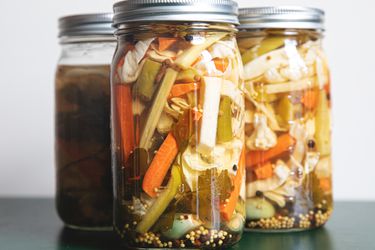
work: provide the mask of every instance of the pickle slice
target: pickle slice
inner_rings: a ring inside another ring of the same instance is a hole
[[[276,109],[277,117],[279,124],[283,127],[287,127],[289,124],[289,122],[294,120],[294,107],[287,95],[284,95],[282,99],[280,101]]]
[[[180,171],[178,167],[174,166],[172,169],[171,179],[170,179],[166,189],[157,199],[150,208],[147,212],[143,219],[138,225],[136,229],[137,232],[142,234],[148,232],[167,208],[177,193],[180,186],[182,182],[181,175]]]
[[[170,68],[166,72],[159,91],[156,96],[146,122],[145,126],[140,142],[140,147],[145,149],[149,149],[151,140],[156,128],[163,110],[165,104],[167,100],[176,78],[177,78],[178,72]]]
[[[156,87],[155,80],[162,66],[162,64],[149,59],[146,59],[146,60],[137,81],[135,89],[135,93],[140,96],[141,99],[145,101],[151,101],[157,86]]]
[[[179,73],[176,80],[178,82],[183,82],[187,83],[194,82],[196,81],[196,77],[199,76],[198,72],[194,69],[193,68],[189,68],[189,69],[184,70]]]
[[[217,139],[218,143],[224,143],[232,140],[233,138],[232,121],[232,117],[231,104],[232,106],[231,98],[227,96],[223,96],[221,101],[220,104],[218,122],[217,135]]]
[[[278,48],[284,45],[285,38],[283,37],[271,37],[263,40],[258,47],[254,47],[248,50],[244,53],[242,55],[243,64],[246,64],[251,61],[258,57]]]
[[[330,127],[330,114],[327,96],[325,90],[321,90],[319,94],[318,101],[319,101],[316,113],[315,126],[316,124],[316,135],[315,133],[316,144],[317,148],[321,155],[322,156],[326,156],[330,155],[331,151],[331,143],[330,136],[331,138]]]
[[[274,216],[276,212],[274,206],[269,202],[263,198],[251,198],[246,200],[246,209],[247,219],[254,220],[270,218]]]

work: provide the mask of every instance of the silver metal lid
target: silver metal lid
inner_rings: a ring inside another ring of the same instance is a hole
[[[170,21],[195,22],[224,23],[238,25],[238,4],[232,0],[125,0],[114,4],[114,26],[118,27],[122,24],[126,24],[136,22],[155,22],[159,21],[166,22]]]
[[[279,7],[269,7],[247,8],[240,9],[239,13],[240,25],[239,29],[252,29],[275,28],[279,28],[284,29],[284,28],[307,29],[315,29],[324,30],[324,23],[325,15],[324,11],[319,9],[313,8],[293,6],[281,6]]]
[[[112,26],[113,14],[109,13],[97,13],[95,14],[90,14],[76,15],[63,17],[59,19],[59,37],[74,36],[93,36],[98,35],[102,36],[109,35],[114,35],[114,29]]]

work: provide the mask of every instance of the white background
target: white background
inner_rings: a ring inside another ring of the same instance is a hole
[[[111,11],[112,0],[26,0],[8,1],[0,0],[0,7],[0,178],[0,196],[54,196],[53,125],[53,91],[55,66],[59,55],[59,47],[57,37],[57,18],[63,15],[101,11]],[[297,1],[269,0],[241,0],[242,6],[249,6],[297,4],[323,8],[327,13],[327,29],[325,45],[331,64],[333,81],[334,115],[334,176],[335,198],[340,199],[359,199],[364,200],[375,199],[375,69],[374,1],[366,0],[351,1],[347,0],[301,0]]]

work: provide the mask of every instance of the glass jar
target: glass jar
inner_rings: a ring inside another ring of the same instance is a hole
[[[59,22],[62,53],[59,61],[56,75],[55,92],[55,141],[56,163],[56,204],[58,213],[65,225],[72,228],[90,230],[112,230],[112,211],[113,195],[111,169],[110,132],[110,65],[116,46],[116,42],[111,25],[112,21],[112,14],[92,14],[86,15],[72,16],[61,18]]]
[[[245,205],[244,102],[241,58],[236,42],[237,4],[230,0],[224,0],[218,5],[215,0],[205,2],[178,0],[153,1],[139,0],[121,2],[115,5],[114,24],[117,28],[118,48],[113,62],[112,73],[112,116],[113,161],[115,193],[115,230],[123,240],[125,247],[146,248],[221,248],[238,242],[242,234],[245,218]],[[205,8],[205,14],[200,14],[197,10]]]
[[[262,231],[295,231],[311,229],[324,225],[331,215],[333,206],[332,193],[331,148],[331,110],[330,77],[327,59],[322,47],[324,11],[307,8],[276,7],[274,8],[256,8],[244,9],[239,12],[241,25],[238,41],[244,66],[246,106],[246,145],[247,151],[246,164],[247,176],[246,185],[247,197],[246,201],[247,229]]]

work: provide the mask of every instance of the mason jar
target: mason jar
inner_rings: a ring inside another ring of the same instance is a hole
[[[59,20],[60,31],[59,36],[62,50],[57,69],[55,87],[55,142],[56,164],[56,200],[57,212],[66,226],[77,229],[94,230],[104,230],[112,228],[112,191],[110,133],[110,66],[116,45],[112,27],[112,14],[90,14],[64,17]]]
[[[327,58],[322,47],[324,28],[324,12],[318,9],[295,7],[244,8],[240,12],[240,31],[238,41],[244,66],[246,106],[246,169],[247,173],[246,186],[246,227],[251,230],[266,231],[300,231],[319,227],[325,224],[331,215],[333,206],[332,192],[331,145],[331,107],[330,74]]]
[[[114,213],[115,229],[126,247],[141,248],[206,248],[211,249],[220,248],[234,244],[241,238],[245,217],[245,174],[244,129],[245,106],[243,93],[242,64],[236,41],[237,4],[230,0],[191,1],[173,0],[153,1],[137,0],[120,2],[114,5],[114,24],[117,29],[118,46],[112,66],[112,138],[115,197]]]

